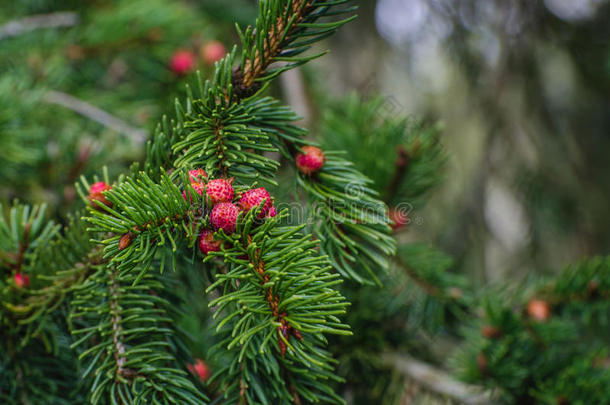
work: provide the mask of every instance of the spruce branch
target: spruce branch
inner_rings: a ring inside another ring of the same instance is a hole
[[[103,264],[101,258],[102,254],[101,249],[90,241],[83,222],[72,217],[68,217],[68,222],[61,231],[54,234],[52,238],[36,250],[36,259],[27,272],[36,277],[39,285],[29,289],[27,297],[19,304],[19,325],[27,325],[44,321],[46,316],[50,315],[64,303],[65,298],[69,296],[73,287],[79,284],[98,267]]]
[[[102,204],[97,208],[90,207],[90,216],[85,219],[92,225],[87,231],[108,236],[98,241],[105,246],[104,257],[115,263],[120,271],[127,271],[139,265],[144,271],[149,267],[159,248],[169,243],[169,250],[162,250],[163,254],[175,254],[184,234],[192,246],[197,229],[192,228],[191,224],[196,224],[203,213],[200,195],[191,187],[186,187],[185,194],[172,181],[167,175],[163,174],[159,183],[155,183],[146,173],[140,172],[135,178],[127,177],[106,194],[108,199],[112,204],[112,208]],[[83,179],[86,188],[89,184]]]
[[[324,1],[310,0],[277,0],[259,3],[259,17],[256,23],[256,28],[248,27],[244,33],[238,29],[242,42],[243,51],[240,65],[233,70],[232,84],[236,89],[236,96],[241,97],[254,94],[261,86],[256,83],[268,80],[291,68],[298,66],[324,54],[298,58],[296,57],[310,48],[310,44],[331,35],[342,25],[354,19],[354,15],[343,20],[324,23],[317,23],[318,18],[327,17],[351,12],[356,8],[350,8],[343,10],[334,10],[333,6],[344,4],[343,0]],[[273,63],[282,61],[287,63],[270,71],[268,69]]]
[[[247,214],[233,236],[219,235],[224,242],[224,248],[209,257],[222,257],[228,266],[225,272],[217,272],[215,281],[207,291],[218,289],[223,293],[209,304],[216,307],[213,318],[219,318],[217,330],[222,338],[219,347],[225,346],[234,357],[229,366],[218,371],[213,379],[220,378],[227,403],[292,403],[304,400],[311,401],[326,400],[333,403],[342,402],[322,381],[335,378],[331,372],[333,360],[324,350],[325,340],[322,334],[349,334],[347,327],[336,318],[345,312],[346,301],[331,287],[340,282],[336,275],[330,274],[328,259],[316,255],[313,248],[316,244],[309,235],[300,234],[303,227],[278,227],[276,223],[288,214],[283,212],[259,225],[255,225],[259,210]],[[247,372],[258,368],[257,377]],[[278,377],[282,383],[282,388],[276,385]]]
[[[370,187],[371,181],[353,167],[352,163],[344,159],[341,152],[325,151],[326,161],[320,171],[311,176],[298,175],[297,182],[308,194],[312,208],[312,216],[314,233],[321,241],[321,252],[329,256],[334,268],[347,278],[366,284],[374,283],[381,284],[376,274],[389,270],[389,257],[395,253],[396,242],[389,234],[390,229],[386,205],[377,198],[378,194]]]
[[[88,359],[83,378],[91,382],[90,399],[92,404],[105,403],[109,399],[112,403],[125,404],[135,404],[158,403],[162,404],[185,403],[193,405],[203,405],[206,400],[176,363],[172,343],[176,338],[168,312],[170,304],[158,294],[163,288],[163,283],[148,274],[140,277],[139,272],[123,273],[112,267],[101,269],[76,288],[70,318],[72,334],[77,337],[72,347],[85,346],[80,355],[80,359]]]
[[[247,100],[238,104],[227,105],[217,103],[217,89],[211,88],[209,83],[203,85],[200,80],[198,88],[202,98],[188,99],[186,108],[177,106],[179,126],[182,130],[177,137],[173,137],[171,148],[175,159],[171,165],[177,168],[203,167],[210,176],[228,178],[234,176],[238,184],[249,184],[257,179],[274,185],[274,176],[279,166],[278,162],[263,155],[264,153],[278,151],[270,141],[270,135],[257,121],[260,111],[269,111],[272,100],[268,98]],[[230,57],[224,63],[229,63]]]
[[[291,124],[296,115],[272,99],[252,96],[272,78],[317,56],[298,57],[310,44],[325,37],[349,20],[319,23],[315,20],[350,10],[331,11],[331,7],[345,2],[272,0],[261,2],[257,27],[242,35],[241,68],[234,68],[237,49],[217,64],[213,79],[204,83],[200,79],[195,92],[190,89],[184,106],[177,102],[175,121],[163,120],[150,144],[144,172],[123,176],[91,201],[85,220],[92,243],[104,247],[100,263],[73,267],[92,271],[73,288],[71,327],[75,340],[72,347],[81,348],[80,359],[88,361],[83,376],[91,384],[90,401],[95,404],[107,401],[124,405],[152,402],[201,404],[204,399],[177,366],[172,343],[176,334],[164,295],[167,284],[148,270],[154,265],[161,268],[181,252],[192,248],[201,227],[209,227],[210,204],[187,182],[186,170],[203,166],[211,178],[234,178],[238,194],[259,180],[271,183],[280,163],[263,155],[268,152],[289,150],[300,144],[305,131]],[[335,361],[325,348],[327,334],[350,334],[348,327],[339,319],[348,304],[334,288],[340,281],[338,274],[331,274],[329,258],[316,254],[311,235],[300,234],[304,227],[281,227],[278,222],[286,213],[260,221],[261,208],[242,215],[236,233],[227,236],[220,230],[214,236],[225,241],[221,252],[208,257],[221,257],[224,263],[211,289],[218,288],[220,295],[213,302],[223,349],[215,352],[228,355],[230,362],[222,378],[227,402],[272,404],[314,402],[343,403],[326,382],[339,379],[333,373]],[[125,130],[125,124],[62,94],[47,93],[47,101],[65,106],[115,128]],[[248,77],[234,85],[235,79],[241,74]],[[274,62],[287,62],[274,70]],[[87,181],[83,180],[84,189],[91,189]],[[280,139],[289,145],[278,146]]]
[[[535,288],[525,284],[511,293],[492,291],[482,298],[483,316],[472,320],[470,324],[464,331],[464,345],[452,360],[454,367],[463,380],[501,389],[502,399],[508,401],[535,401],[552,402],[562,397],[569,402],[583,399],[583,392],[587,395],[586,403],[606,403],[610,397],[610,393],[601,389],[607,385],[608,374],[599,361],[607,357],[608,332],[598,326],[605,323],[610,309],[607,298],[610,290],[610,258],[594,258],[564,269],[553,281],[546,280],[539,282]],[[586,385],[600,388],[583,390],[575,381],[568,382],[569,376],[582,375],[588,369]]]

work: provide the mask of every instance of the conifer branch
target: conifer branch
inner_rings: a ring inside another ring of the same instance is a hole
[[[334,268],[344,276],[361,283],[372,284],[381,284],[376,273],[389,271],[389,257],[395,254],[396,242],[389,234],[390,229],[386,205],[377,198],[378,194],[370,187],[371,181],[353,167],[352,163],[343,159],[340,152],[325,151],[326,161],[320,171],[311,176],[298,175],[297,182],[308,194],[313,209],[312,214],[314,234],[321,239],[321,252],[330,257]]]
[[[273,60],[281,51],[280,46],[283,38],[289,41],[290,36],[303,20],[311,11],[314,0],[294,0],[287,3],[284,11],[281,16],[277,17],[276,23],[270,29],[266,34],[267,38],[262,47],[262,50],[256,49],[253,59],[246,59],[241,69],[237,69],[243,74],[242,82],[242,86],[246,89],[252,86],[255,79],[259,77],[273,61]],[[284,25],[288,22],[292,25],[288,28]]]
[[[244,50],[240,65],[233,70],[231,82],[236,91],[234,97],[239,98],[247,97],[257,92],[260,88],[260,82],[268,80],[275,77],[284,71],[294,68],[324,54],[298,58],[297,56],[310,48],[310,44],[320,40],[332,34],[342,25],[354,19],[354,15],[343,20],[325,23],[316,23],[316,19],[352,12],[355,7],[334,11],[334,7],[346,2],[342,0],[321,1],[315,0],[279,0],[275,1],[261,2],[259,16],[255,30],[250,27],[243,33],[239,30]],[[289,62],[273,70],[268,68],[276,62]]]
[[[287,215],[285,211],[272,218],[267,218],[263,224],[255,225],[259,210],[252,210],[243,219],[234,236],[218,235],[224,242],[222,251],[209,254],[210,259],[216,256],[222,257],[228,267],[226,272],[217,272],[215,282],[206,290],[220,289],[222,295],[211,302],[209,306],[215,306],[214,318],[220,317],[217,329],[222,338],[220,345],[228,348],[234,359],[226,368],[219,370],[216,377],[221,379],[228,403],[271,403],[271,398],[279,395],[277,402],[283,404],[301,400],[301,394],[310,400],[328,398],[329,402],[340,403],[339,398],[328,391],[322,381],[333,376],[329,372],[333,361],[323,350],[324,341],[319,334],[349,334],[346,328],[335,316],[344,312],[345,303],[342,297],[330,287],[339,282],[336,275],[328,274],[328,259],[314,255],[312,248],[316,243],[311,237],[300,233],[303,227],[278,227],[277,222]],[[280,391],[272,389],[278,377],[284,380]],[[256,378],[246,372],[254,368],[260,370]],[[262,364],[273,364],[271,371]]]
[[[121,317],[119,313],[118,302],[119,286],[116,280],[116,270],[111,268],[109,276],[109,285],[110,283],[109,294],[110,322],[112,330],[112,339],[114,347],[114,357],[116,364],[116,373],[121,377],[126,377],[125,369],[123,368],[126,360],[125,357],[125,346],[121,339],[122,330],[121,323]]]
[[[106,403],[109,398],[112,403],[124,404],[169,403],[185,403],[193,405],[203,405],[206,400],[189,379],[184,371],[177,368],[172,341],[176,339],[168,313],[170,304],[157,293],[163,289],[162,283],[150,275],[140,276],[138,272],[122,273],[113,268],[104,268],[95,273],[82,285],[76,288],[70,317],[72,332],[76,338],[72,347],[86,346],[80,355],[81,359],[89,359],[83,378],[91,382],[90,400],[92,404]]]

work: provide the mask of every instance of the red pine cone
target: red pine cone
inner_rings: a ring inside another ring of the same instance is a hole
[[[320,148],[313,146],[305,146],[301,148],[303,152],[296,155],[296,165],[300,172],[306,175],[310,175],[315,172],[319,170],[323,167],[325,160],[324,154]]]
[[[104,182],[96,182],[90,186],[89,194],[88,198],[93,207],[99,207],[94,201],[98,201],[103,204],[111,208],[113,204],[106,197],[102,192],[110,190],[113,188]]]
[[[389,212],[390,225],[394,231],[402,228],[409,223],[408,213],[398,208],[391,208]]]
[[[261,187],[260,188],[252,189],[247,191],[243,193],[238,203],[240,208],[244,211],[248,211],[253,208],[257,207],[261,204],[263,200],[266,200],[263,206],[261,211],[258,216],[259,219],[261,219],[268,215],[275,216],[276,211],[274,209],[274,215],[271,215],[271,209],[274,208],[272,204],[271,196],[265,188]]]
[[[210,217],[210,221],[215,230],[222,229],[226,234],[230,234],[235,231],[237,219],[239,214],[239,208],[231,203],[220,203],[215,205],[211,212]]]
[[[207,180],[208,176],[204,169],[199,168],[197,169],[189,170],[189,177],[191,182],[194,183],[199,183],[203,181]]]
[[[219,203],[227,203],[232,201],[234,196],[234,191],[232,186],[230,182],[224,179],[215,179],[209,181],[207,186],[207,190],[206,192],[209,198],[212,205],[215,205]]]
[[[210,376],[211,373],[209,368],[205,362],[201,359],[197,358],[194,365],[190,364],[187,365],[187,367],[191,373],[196,374],[200,379],[200,380],[205,382]]]
[[[186,50],[177,50],[172,56],[170,63],[170,67],[173,72],[177,75],[181,76],[186,74],[194,69],[196,62],[196,57],[192,51]]]
[[[16,273],[14,277],[14,281],[17,288],[19,288],[28,287],[30,282],[29,275],[20,273]]]
[[[210,252],[219,251],[222,242],[214,239],[213,232],[206,229],[201,235],[199,241],[199,247],[202,253],[206,255]]]
[[[203,192],[205,188],[205,184],[203,183],[193,182],[192,184],[191,182],[191,186],[201,197],[203,194]],[[187,200],[186,191],[183,191],[183,197],[186,201]],[[189,193],[189,202],[192,202],[192,196],[191,198]]]
[[[268,217],[275,217],[277,215],[277,211],[275,207],[273,206],[272,206],[269,211],[268,213]]]
[[[220,42],[216,40],[212,40],[203,45],[200,50],[200,55],[203,60],[206,64],[213,65],[217,61],[221,60],[227,52],[225,46]]]
[[[537,321],[545,321],[549,318],[551,313],[549,305],[546,301],[538,299],[533,299],[528,302],[527,307],[527,314],[533,319]]]

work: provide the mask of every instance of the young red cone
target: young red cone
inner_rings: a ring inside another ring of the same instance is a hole
[[[199,168],[197,169],[189,170],[189,177],[191,182],[194,183],[200,183],[206,180],[207,180],[208,176],[204,169]]]
[[[199,183],[193,182],[192,184],[191,182],[191,186],[201,197],[203,194],[203,192],[205,188],[205,184],[203,183]],[[183,197],[186,201],[187,199],[186,191],[183,191]],[[189,193],[189,202],[193,203],[192,202],[192,198]]]
[[[188,364],[187,366],[190,372],[198,376],[200,380],[204,382],[210,377],[211,373],[209,368],[205,362],[201,359],[197,358],[194,364]]]
[[[214,239],[212,231],[206,230],[201,234],[199,241],[199,247],[201,252],[206,255],[210,252],[215,251],[219,251],[222,242]]]
[[[221,203],[227,203],[232,201],[234,196],[234,191],[230,181],[223,179],[215,179],[209,181],[207,185],[206,193],[212,205],[215,205]]]
[[[303,153],[297,154],[296,159],[296,165],[300,172],[306,175],[310,175],[318,171],[323,167],[325,160],[324,154],[320,148],[313,146],[305,146],[301,148]]]
[[[394,231],[402,228],[409,223],[408,213],[398,208],[390,208],[389,213],[390,225]]]
[[[220,42],[216,40],[212,40],[203,45],[200,50],[200,55],[204,62],[209,65],[212,65],[223,58],[227,52],[225,46]]]
[[[179,50],[174,53],[171,58],[170,63],[170,68],[176,75],[181,76],[186,74],[193,70],[195,66],[196,62],[196,57],[194,53],[190,51],[186,50]]]
[[[549,305],[546,301],[538,299],[533,299],[528,302],[527,307],[527,314],[533,319],[540,322],[547,321],[551,313]]]
[[[260,213],[259,212],[258,218],[261,219],[267,216],[275,216],[276,212],[273,206],[272,200],[270,195],[266,189],[262,187],[253,189],[247,191],[243,193],[240,199],[238,204],[241,209],[247,212],[251,209],[257,207],[265,200],[265,202]]]
[[[29,275],[20,273],[16,273],[14,277],[14,281],[17,288],[21,288],[28,287],[30,282]]]
[[[112,186],[109,185],[104,182],[96,182],[90,186],[89,194],[88,198],[93,207],[99,207],[94,201],[98,201],[103,204],[111,208],[113,204],[106,197],[103,193],[105,191],[111,190]]]
[[[235,231],[237,220],[239,213],[239,208],[231,203],[220,203],[215,205],[211,212],[210,217],[210,221],[215,230],[223,229],[226,234],[231,234]]]

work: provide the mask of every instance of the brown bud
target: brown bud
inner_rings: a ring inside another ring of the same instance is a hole
[[[557,399],[557,405],[569,405],[569,402],[566,397],[560,396]]]
[[[527,314],[533,319],[537,321],[546,321],[550,317],[551,311],[549,305],[546,301],[537,299],[533,299],[528,302],[527,307]]]
[[[278,342],[279,346],[281,355],[284,356],[287,350],[287,347],[285,342],[280,338],[279,337]]]
[[[132,240],[132,236],[130,233],[126,233],[120,238],[118,246],[118,250],[120,251],[126,248],[131,244]]]
[[[97,182],[93,184],[90,187],[88,199],[94,208],[98,208],[98,205],[93,201],[98,201],[107,206],[111,207],[113,204],[106,197],[102,192],[112,189],[112,187],[104,182]]]
[[[299,340],[303,340],[303,339],[302,335],[299,330],[292,328],[291,327],[291,332],[293,336]]]
[[[502,334],[499,328],[489,325],[483,325],[481,328],[480,332],[482,336],[489,339],[493,339],[498,337]]]

